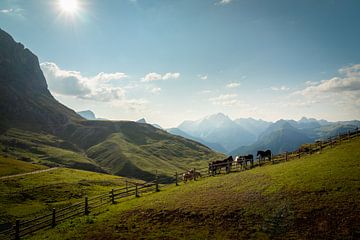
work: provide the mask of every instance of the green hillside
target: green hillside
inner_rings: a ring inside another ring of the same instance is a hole
[[[360,235],[360,138],[349,141],[345,141],[333,148],[328,148],[319,153],[283,163],[256,168],[248,171],[206,178],[199,181],[183,184],[178,187],[172,186],[164,189],[159,193],[154,193],[109,207],[107,212],[99,215],[79,218],[63,223],[54,229],[37,234],[30,239],[136,239],[144,238],[153,239],[358,239]]]
[[[105,171],[93,160],[87,157],[83,151],[71,143],[49,134],[43,133],[38,133],[16,129],[8,129],[4,134],[0,135],[0,150],[1,148],[0,156],[10,156],[14,158],[22,159],[25,161],[32,163],[40,164],[51,167],[67,167],[92,171],[103,172]]]
[[[0,225],[8,223],[12,223],[17,219],[30,219],[37,215],[46,214],[54,207],[59,208],[81,201],[84,196],[94,196],[109,191],[113,188],[117,188],[125,185],[126,178],[105,174],[64,168],[63,168],[56,168],[49,171],[16,177],[0,179]],[[13,169],[18,167],[14,164],[7,166],[7,169]]]
[[[196,142],[177,136],[168,134],[166,131],[159,129],[147,124],[142,124],[131,122],[114,122],[113,124],[118,128],[117,132],[113,133],[103,141],[93,146],[86,150],[87,155],[91,158],[96,160],[100,166],[114,174],[124,176],[130,176],[147,180],[153,180],[155,176],[155,171],[164,176],[173,176],[175,171],[183,171],[191,167],[197,167],[195,168],[205,167],[209,161],[223,158],[223,155],[214,152],[207,147]]]
[[[0,155],[0,177],[31,172],[39,170],[43,170],[48,168],[47,167],[42,165],[36,164],[31,163],[19,160],[13,157],[5,155]]]

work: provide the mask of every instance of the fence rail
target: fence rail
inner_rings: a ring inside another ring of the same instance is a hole
[[[98,209],[106,205],[116,204],[118,200],[132,196],[139,197],[141,193],[160,190],[160,186],[165,187],[175,183],[177,187],[181,180],[181,174],[175,172],[174,177],[170,182],[168,177],[164,178],[159,178],[157,174],[154,181],[143,183],[139,183],[128,181],[126,181],[126,187],[115,188],[110,191],[100,195],[89,198],[86,196],[82,201],[60,209],[53,208],[51,213],[36,217],[32,219],[24,221],[16,220],[15,224],[13,227],[0,232],[0,238],[5,239],[5,238],[18,240],[22,237],[26,236],[42,229],[53,228],[58,224],[68,219],[82,215],[88,215]],[[271,162],[273,164],[278,162],[301,158],[302,156],[318,152],[327,147],[333,147],[340,142],[360,136],[360,131],[358,128],[354,131],[341,134],[322,141],[317,141],[313,144],[309,144],[305,147],[292,152],[285,152],[271,157]],[[224,173],[244,171],[251,168],[259,166],[266,163],[257,158],[254,164],[248,164],[244,165],[225,163],[220,163],[223,168],[229,167]],[[210,173],[208,166],[203,168],[198,169],[192,168],[193,172],[201,173],[198,177],[194,174],[194,179],[212,176],[214,175]],[[166,184],[159,184],[163,180],[169,183]]]

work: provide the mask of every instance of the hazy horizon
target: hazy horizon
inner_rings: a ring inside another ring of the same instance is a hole
[[[360,20],[358,12],[360,1],[285,1],[213,0],[199,1],[129,0],[104,2],[96,0],[36,1],[23,1],[5,0],[0,3],[0,27],[6,31],[37,55],[51,92],[57,100],[76,111],[91,110],[99,117],[111,120],[136,120],[144,117],[149,123],[156,123],[165,128],[178,126],[183,120],[195,120],[220,112],[233,119],[250,117],[270,121],[282,119],[298,119],[304,117],[337,121],[360,119],[360,30],[357,25]]]

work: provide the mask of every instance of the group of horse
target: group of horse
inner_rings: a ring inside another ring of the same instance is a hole
[[[221,169],[225,168],[226,173],[230,172],[231,168],[234,165],[237,169],[239,166],[241,170],[246,168],[250,165],[251,169],[254,165],[254,156],[251,154],[247,154],[249,155],[237,156],[236,155],[235,159],[231,156],[225,159],[221,160],[213,161],[208,164],[208,171],[209,175],[215,175],[220,173]],[[259,162],[269,160],[267,161],[271,161],[272,154],[270,149],[265,151],[258,151],[257,154],[257,159]],[[197,177],[201,177],[201,176],[200,172],[197,172],[192,169],[182,174],[183,179],[185,182],[189,180],[196,179]]]

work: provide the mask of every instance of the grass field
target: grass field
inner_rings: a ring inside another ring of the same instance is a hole
[[[7,156],[16,159],[25,159],[29,162],[52,167],[66,167],[100,172],[104,172],[97,164],[95,161],[89,158],[79,149],[74,145],[70,143],[51,135],[43,133],[37,133],[14,129],[9,129],[6,134],[0,135],[0,156]]]
[[[59,168],[52,171],[0,180],[0,224],[16,221],[14,219],[28,219],[40,214],[47,213],[54,207],[59,208],[77,202],[82,201],[84,196],[94,196],[109,191],[113,188],[121,187],[125,185],[125,178],[106,174],[63,168]]]
[[[116,205],[110,206],[106,213],[95,216],[81,217],[64,223],[51,230],[42,232],[30,239],[154,239],[295,239],[360,239],[360,139],[355,139],[350,142],[346,141],[334,148],[329,148],[322,152],[288,162],[256,168],[248,171],[207,178],[194,182],[168,187],[159,193],[154,193]]]
[[[0,177],[11,175],[24,173],[31,172],[38,170],[48,169],[47,168],[47,167],[42,165],[30,163],[23,161],[18,160],[13,157],[0,155]]]

